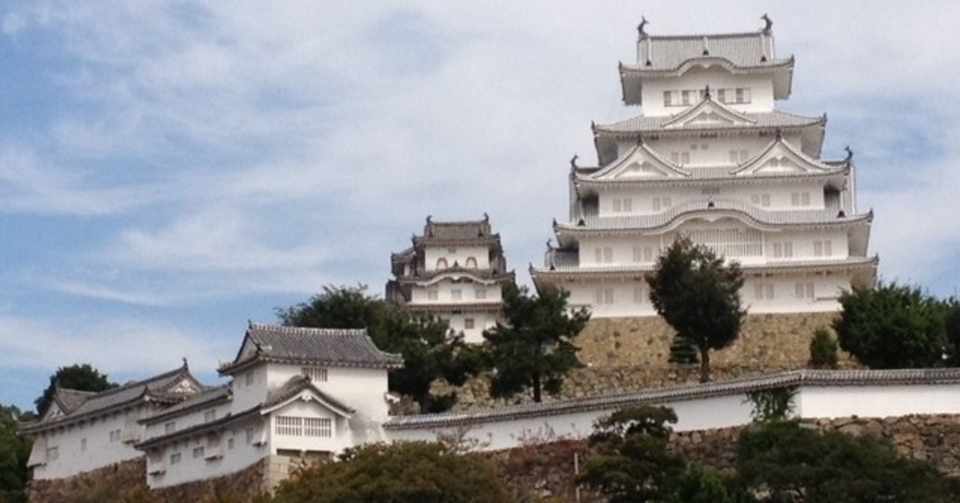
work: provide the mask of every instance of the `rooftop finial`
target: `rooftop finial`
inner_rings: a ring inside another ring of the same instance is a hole
[[[574,170],[578,168],[578,167],[576,163],[578,159],[578,154],[574,154],[570,160],[571,171],[572,170]]]
[[[432,215],[427,215],[426,219],[426,223],[429,224],[433,223],[432,222]]]
[[[761,18],[765,23],[765,25],[762,31],[765,35],[770,35],[772,31],[773,22],[769,16],[765,13]]]
[[[553,218],[552,222],[552,226],[555,230],[558,226],[558,223],[556,219],[557,218]]]
[[[848,162],[852,161],[854,154],[853,150],[851,149],[849,145],[844,148],[846,155],[845,161]]]
[[[645,26],[649,23],[644,16],[641,16],[641,21],[637,28],[638,30],[638,36],[640,40],[644,39],[649,35],[645,31]]]
[[[183,368],[187,368],[189,367],[188,363],[188,359],[186,357],[182,357],[182,364]]]
[[[552,242],[552,238],[548,238],[546,242],[546,246],[549,252],[553,250]]]
[[[489,216],[487,212],[484,212],[483,215],[484,219],[483,217],[484,222],[489,222]]]

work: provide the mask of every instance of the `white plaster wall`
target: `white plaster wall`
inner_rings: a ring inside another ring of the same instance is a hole
[[[841,309],[837,298],[841,290],[850,288],[850,277],[846,275],[807,275],[795,274],[769,277],[747,275],[741,294],[742,305],[751,313],[832,312]],[[649,288],[639,276],[627,275],[622,278],[583,280],[558,285],[570,292],[570,306],[575,307],[589,307],[594,318],[649,316],[656,314],[649,297]],[[796,298],[796,283],[802,283],[806,294],[806,284],[813,284],[814,298]],[[596,304],[597,289],[602,290],[605,297],[607,289],[613,293],[613,302]],[[755,284],[763,285],[763,299],[756,296]],[[773,289],[773,299],[766,298],[768,283]],[[640,288],[642,293],[638,302],[635,296],[635,288]]]
[[[196,409],[185,414],[164,419],[163,421],[147,425],[145,429],[145,439],[153,438],[167,434],[166,425],[172,422],[175,427],[174,431],[180,431],[207,422],[205,413],[212,410],[217,414],[213,420],[224,418],[227,414],[239,412],[244,409],[236,408],[235,404],[230,402],[216,406]]]
[[[59,451],[59,458],[54,461],[47,460],[47,464],[34,468],[34,478],[41,479],[62,478],[103,467],[115,463],[139,457],[142,453],[133,447],[133,442],[123,442],[124,432],[133,432],[134,438],[139,440],[143,433],[143,427],[135,422],[149,409],[144,406],[124,412],[119,412],[58,431],[54,430],[43,434],[40,443],[46,441],[46,448],[57,447]],[[122,431],[120,441],[110,441],[110,431],[118,429]],[[86,439],[86,450],[81,449],[82,439]]]
[[[368,369],[360,368],[328,367],[328,380],[324,382],[313,382],[316,387],[350,407],[357,410],[356,416],[363,420],[382,421],[388,416],[388,406],[384,397],[388,390],[387,375],[387,369]],[[271,364],[265,365],[269,368],[268,377],[268,386],[272,389],[277,389],[285,383],[292,377],[301,374],[303,365]]]
[[[880,417],[899,416],[911,414],[960,414],[960,384],[948,385],[908,385],[898,386],[802,387],[796,398],[799,414],[806,418],[833,418],[853,416],[866,417]]]
[[[455,281],[451,278],[445,278],[427,286],[414,286],[411,290],[411,299],[410,304],[438,304],[465,303],[463,304],[482,302],[499,303],[502,299],[501,285],[497,284],[485,285],[474,282],[463,276],[459,281]],[[462,291],[460,300],[455,300],[451,292],[456,289]],[[430,299],[428,292],[431,288],[437,292],[437,299]],[[477,290],[482,290],[486,295],[482,298],[478,295]]]
[[[463,332],[465,342],[473,344],[479,344],[484,342],[482,334],[484,330],[494,327],[497,321],[497,317],[494,313],[486,312],[467,312],[459,314],[445,314],[441,316],[448,321],[450,328],[456,332]],[[474,321],[474,329],[468,329],[465,326],[465,318],[472,318]]]
[[[259,445],[247,441],[246,429],[251,428],[255,430],[254,440],[262,439],[265,434],[265,422],[258,417],[257,419],[233,425],[219,435],[219,443],[223,456],[217,459],[193,458],[192,451],[195,446],[203,445],[207,449],[207,435],[196,436],[147,453],[147,481],[150,488],[157,488],[171,486],[202,479],[218,477],[239,471],[252,465],[270,453],[269,441]],[[176,452],[181,453],[181,461],[176,464],[170,464],[170,455]],[[148,475],[153,471],[162,468],[166,472],[159,475]],[[234,440],[234,449],[228,449],[228,440],[231,436]]]
[[[654,151],[667,160],[672,160],[671,152],[688,152],[690,157],[689,162],[683,166],[702,168],[717,167],[718,171],[716,176],[720,176],[724,169],[728,171],[740,164],[741,149],[745,151],[744,160],[750,160],[761,153],[774,139],[770,136],[762,136],[755,133],[703,138],[693,135],[680,137],[669,135],[647,140],[646,144]],[[784,135],[785,140],[797,149],[802,149],[802,135],[798,132],[789,132]],[[636,145],[635,139],[619,141],[617,145],[618,153],[630,152]],[[738,162],[731,162],[730,150],[737,150]]]
[[[789,182],[771,180],[760,183],[753,183],[746,185],[728,185],[720,184],[708,187],[658,187],[627,189],[609,189],[598,193],[598,216],[603,217],[615,217],[649,215],[665,212],[672,208],[686,203],[701,202],[705,203],[710,200],[735,201],[767,211],[812,210],[825,208],[824,184]],[[806,206],[793,206],[792,193],[808,193],[810,203]],[[767,195],[770,201],[769,207],[753,203],[752,196],[761,197]],[[614,199],[621,200],[621,211],[614,211]],[[624,211],[622,202],[630,199],[630,211]],[[659,210],[654,209],[654,198],[660,199],[661,203]],[[670,198],[670,207],[664,206],[664,198]]]
[[[487,269],[490,267],[488,247],[475,246],[439,247],[429,246],[424,249],[425,264],[424,265],[427,271],[437,270],[437,261],[441,258],[445,258],[447,262],[448,267],[452,267],[456,261],[461,267],[466,267],[466,262],[468,258],[472,257],[476,259],[478,269]]]
[[[593,430],[593,424],[598,418],[609,415],[616,409],[610,409],[548,416],[489,422],[471,426],[466,431],[466,438],[478,441],[483,449],[493,450],[517,447],[524,439],[545,440],[565,438],[586,438]],[[683,431],[734,426],[750,423],[751,406],[745,400],[744,394],[687,401],[666,401],[660,404],[674,409],[679,419],[674,431]],[[458,431],[454,428],[442,429],[414,429],[389,431],[390,438],[395,441],[404,440],[436,440],[439,434],[452,434]]]
[[[694,221],[680,226],[672,234],[649,236],[584,238],[580,241],[579,266],[586,268],[612,268],[636,266],[652,266],[656,261],[661,251],[666,249],[672,242],[674,233],[687,233],[700,229],[722,228],[727,229],[750,229],[735,219],[724,219],[710,224]],[[842,230],[828,230],[773,231],[763,231],[761,238],[762,255],[756,256],[738,255],[730,258],[746,265],[776,264],[814,260],[840,260],[849,258],[849,246],[847,233]],[[791,243],[792,257],[775,257],[774,250],[774,243]],[[825,246],[821,245],[821,256],[815,256],[815,241],[830,242],[831,254],[827,256]],[[640,260],[634,261],[634,247],[639,247],[641,251]],[[606,262],[605,248],[610,248],[612,261]],[[647,261],[646,248],[650,248],[650,260]],[[600,262],[597,261],[597,252],[600,248]]]
[[[698,92],[709,85],[711,89],[746,87],[751,89],[751,103],[742,105],[730,104],[731,108],[743,112],[761,112],[773,110],[774,104],[772,74],[762,75],[733,75],[721,67],[714,66],[710,68],[694,68],[678,78],[656,79],[646,79],[643,83],[642,91],[643,113],[648,116],[660,116],[677,114],[685,110],[685,107],[664,107],[663,92],[667,90],[689,90]],[[694,106],[699,100],[699,94],[696,94],[697,99],[693,101]]]
[[[235,412],[246,410],[259,404],[266,400],[268,391],[268,386],[266,372],[266,366],[262,364],[257,364],[242,371],[234,375],[232,381],[233,393],[233,397],[231,405],[231,410]],[[247,375],[251,375],[253,380],[248,386],[247,382]]]

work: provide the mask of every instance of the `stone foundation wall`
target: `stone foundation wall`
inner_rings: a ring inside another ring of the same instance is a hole
[[[893,443],[901,456],[928,461],[948,476],[960,478],[960,415],[930,415],[883,418],[846,418],[809,421],[810,424],[823,431],[838,431],[853,435],[870,435],[886,439]],[[590,451],[586,441],[562,441],[532,444],[491,454],[503,472],[505,479],[518,495],[541,497],[555,503],[576,501],[576,480],[575,455],[580,464],[589,457]],[[671,449],[685,458],[722,471],[732,471],[735,464],[737,440],[744,427],[673,433],[670,442]],[[604,501],[596,495],[581,490],[580,502]]]
[[[145,459],[141,458],[83,473],[66,479],[31,481],[29,489],[29,503],[216,503],[256,503],[268,487],[265,487],[267,463],[266,459],[239,472],[222,477],[155,490],[147,489]]]
[[[574,398],[694,383],[699,382],[699,368],[669,363],[669,349],[675,332],[659,317],[607,318],[591,320],[575,342],[580,347],[579,358],[588,367],[571,371],[565,382],[558,399]],[[749,314],[736,342],[728,348],[710,353],[714,381],[806,367],[809,359],[809,345],[815,330],[821,327],[829,328],[838,313]],[[458,400],[454,410],[465,411],[527,401],[527,396],[518,396],[510,400],[492,400],[489,396],[487,379],[481,377],[469,381],[462,387],[454,388],[439,382],[433,390],[438,393],[458,392]],[[846,353],[840,352],[840,368],[853,368],[858,365]]]

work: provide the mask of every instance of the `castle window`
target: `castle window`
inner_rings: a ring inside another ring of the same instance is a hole
[[[722,89],[718,89],[717,93],[717,97],[718,101],[722,103],[726,103],[726,89],[720,88]]]
[[[87,449],[87,440],[86,438],[82,438],[81,440],[80,447],[81,452],[85,452]]]
[[[304,418],[305,435],[309,437],[330,438],[332,437],[332,418]]]
[[[165,422],[164,429],[165,434],[173,433],[176,429],[176,425],[175,421],[171,421],[166,423]]]
[[[47,454],[47,460],[50,461],[55,461],[59,459],[59,448],[57,447],[49,447],[46,452]]]
[[[612,204],[613,212],[621,212],[622,208],[621,199],[616,198],[612,200]]]
[[[209,410],[211,411],[206,411],[204,414],[204,422],[210,422],[215,420],[216,418],[216,410]]]
[[[276,434],[283,436],[302,436],[303,434],[302,417],[282,416],[278,416],[276,419]]]
[[[227,449],[230,450],[234,449],[235,444],[235,440],[233,437],[229,437],[227,441]]]
[[[111,430],[109,433],[109,440],[112,444],[112,442],[117,442],[120,440],[121,436],[121,430],[117,429],[118,430]]]
[[[673,95],[672,91],[664,91],[663,94],[663,102],[665,107],[668,107],[673,106]]]
[[[637,304],[643,304],[645,299],[644,290],[643,286],[635,286],[634,289],[634,302]]]
[[[474,257],[468,257],[465,262],[465,266],[468,268],[472,268],[476,269],[478,267],[478,263],[476,258]]]
[[[468,330],[474,329],[475,323],[474,319],[472,318],[465,318],[464,321],[464,328]]]
[[[795,283],[795,297],[799,299],[807,298],[808,299],[814,299],[815,287],[813,283]]]
[[[170,455],[170,464],[173,465],[180,463],[182,457],[181,453],[177,452],[175,452]]]
[[[612,263],[613,261],[613,251],[612,247],[604,247],[603,250],[603,259],[604,263]]]
[[[453,300],[461,300],[462,298],[462,290],[460,289],[452,289],[450,292],[452,301]]]
[[[432,287],[427,290],[427,299],[430,300],[438,300],[438,292],[437,288],[433,287]]]
[[[254,384],[255,376],[253,370],[246,372],[245,377],[245,382],[246,386],[251,386]]]
[[[634,246],[632,250],[633,254],[633,261],[636,262],[641,262],[642,260],[642,248],[638,246]]]
[[[300,370],[302,375],[309,378],[313,382],[327,382],[328,378],[328,372],[327,368],[321,367],[304,367]]]
[[[441,270],[449,268],[448,267],[447,259],[442,257],[437,260],[436,267],[436,269]]]
[[[758,300],[773,300],[775,296],[775,292],[774,285],[770,283],[755,283],[754,286],[754,298]]]
[[[205,449],[202,445],[197,447],[193,448],[192,453],[193,458],[195,459],[202,458],[204,455]]]
[[[478,299],[486,299],[487,293],[486,288],[484,287],[479,287],[475,289],[475,298]]]
[[[690,153],[688,152],[681,152],[680,156],[680,160],[681,164],[685,165],[690,163]]]
[[[750,88],[736,88],[735,92],[736,100],[736,104],[747,104],[751,103],[751,92]]]
[[[687,90],[683,90],[681,94],[682,100],[682,104],[685,105],[690,105],[691,103],[691,91]]]

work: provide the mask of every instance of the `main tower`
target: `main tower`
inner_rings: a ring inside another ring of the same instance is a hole
[[[598,161],[596,166],[578,166],[576,156],[571,160],[569,222],[553,224],[557,245],[549,245],[542,268],[530,267],[536,286],[552,285],[571,291],[571,305],[591,307],[594,317],[650,316],[655,314],[643,276],[653,270],[658,255],[681,234],[741,264],[747,280],[741,294],[751,313],[817,312],[839,310],[839,292],[854,285],[870,285],[875,281],[878,259],[867,255],[872,211],[860,212],[856,200],[856,170],[851,149],[838,160],[821,159],[827,116],[807,117],[779,110],[775,105],[791,96],[795,58],[777,58],[771,20],[765,15],[762,29],[747,33],[652,36],[646,32],[646,19],[638,26],[637,62],[618,65],[624,104],[641,106],[642,114],[613,124],[591,124]]]

